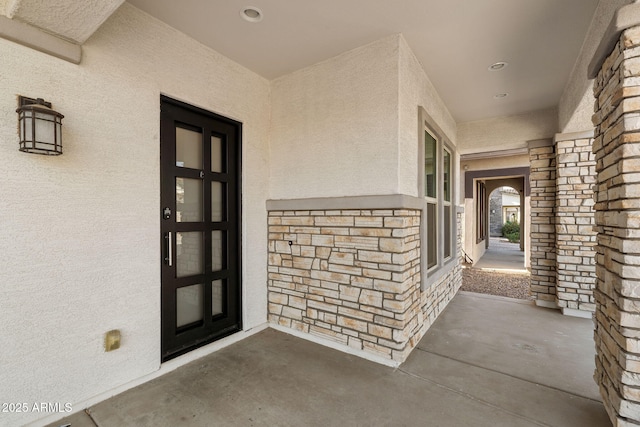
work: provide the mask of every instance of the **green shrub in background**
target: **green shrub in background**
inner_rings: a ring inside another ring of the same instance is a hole
[[[514,232],[516,233],[507,234],[505,237],[512,243],[518,243],[520,240],[520,236],[519,232]]]
[[[502,228],[502,235],[507,238],[510,242],[514,243],[519,242],[520,238],[520,227],[518,222],[507,221]]]

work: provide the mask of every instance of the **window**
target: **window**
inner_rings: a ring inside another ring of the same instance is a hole
[[[443,225],[444,237],[443,241],[444,251],[444,260],[451,258],[452,236],[451,223],[452,219],[451,192],[451,153],[445,147],[443,151]]]
[[[450,147],[440,136],[440,132],[435,131],[423,121],[425,125],[424,131],[424,175],[423,179],[424,191],[424,223],[423,246],[424,250],[423,261],[426,265],[427,274],[431,277],[453,258],[455,244],[454,240],[455,228],[453,201],[454,176],[453,171],[453,151]]]
[[[438,228],[437,213],[437,140],[425,130],[425,190],[425,199],[427,203],[426,224],[426,231],[429,238],[426,245],[427,255],[427,269],[431,269],[437,265]]]
[[[430,135],[426,130],[425,132],[425,197],[435,199],[437,195],[437,142],[434,137]]]

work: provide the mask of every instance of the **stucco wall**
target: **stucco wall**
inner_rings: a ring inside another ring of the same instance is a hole
[[[584,131],[593,129],[591,118],[594,112],[593,81],[587,79],[587,72],[588,66],[599,43],[616,10],[625,5],[633,2],[630,0],[600,0],[595,12],[580,53],[576,61],[572,72],[559,103],[559,131],[563,133]]]
[[[272,117],[270,191],[273,199],[389,194],[396,194],[398,188],[397,165],[398,105],[398,36],[391,36],[282,77],[272,82]]]
[[[552,138],[557,131],[558,126],[556,109],[549,109],[516,115],[500,117],[462,123],[458,124],[458,147],[461,154],[465,154],[527,147],[527,141],[548,138]]]
[[[399,36],[399,104],[398,167],[399,193],[420,197],[417,184],[418,176],[418,120],[418,106],[422,106],[441,129],[452,143],[456,145],[457,135],[456,123],[420,64],[402,36]],[[458,159],[456,158],[453,165],[458,165]]]
[[[243,233],[244,329],[251,328],[266,322],[266,202],[268,174],[269,82],[125,3],[84,46],[84,59],[78,67],[0,38],[0,149],[2,184],[0,259],[0,324],[1,402],[79,402],[157,370],[160,364],[159,108],[159,94],[163,93],[243,122]],[[64,116],[64,155],[54,158],[18,152],[16,95],[47,98]],[[122,348],[109,354],[103,351],[103,333],[114,328],[122,330]],[[2,414],[0,425],[18,425],[47,414]]]
[[[500,157],[493,157],[467,160],[461,159],[461,179],[464,179],[465,166],[467,171],[473,171],[493,169],[515,168],[522,167],[527,167],[530,165],[528,154],[517,155]]]

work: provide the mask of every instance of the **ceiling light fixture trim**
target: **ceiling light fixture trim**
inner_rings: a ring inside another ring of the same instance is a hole
[[[502,62],[497,62],[489,66],[488,69],[490,71],[496,71],[501,70],[508,66],[508,62],[504,62],[500,61]]]
[[[256,23],[262,21],[263,17],[262,10],[254,6],[244,6],[240,11],[240,16],[245,20],[252,23]]]

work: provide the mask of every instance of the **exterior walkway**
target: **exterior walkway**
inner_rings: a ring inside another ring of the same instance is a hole
[[[529,302],[460,292],[428,332],[406,362],[398,370],[383,366],[269,329],[154,380],[93,406],[87,411],[51,425],[56,427],[69,422],[72,427],[175,426],[416,426],[468,427],[523,426],[594,427],[611,426],[592,378],[594,367],[593,324],[591,320],[562,316],[559,312],[536,307]]]
[[[524,252],[520,250],[519,244],[510,243],[504,238],[491,237],[489,245],[484,255],[472,266],[475,268],[493,270],[508,270],[527,271],[524,266]]]

